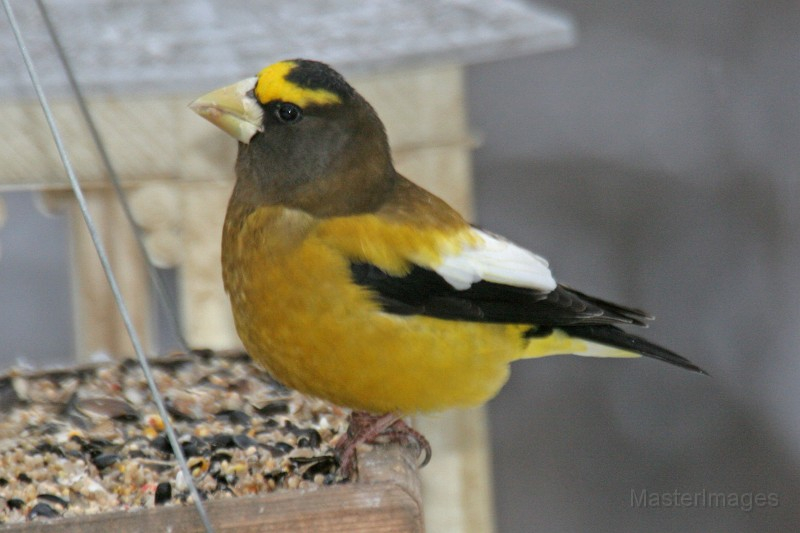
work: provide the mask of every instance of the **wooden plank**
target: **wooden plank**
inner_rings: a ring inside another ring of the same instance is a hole
[[[99,98],[88,103],[120,180],[131,185],[153,182],[202,181],[216,182],[232,180],[237,145],[188,109],[186,105],[199,94],[188,94],[179,96],[115,99]],[[460,88],[463,84],[461,68],[441,64],[435,68],[395,71],[374,76],[356,78],[353,83],[375,107],[385,123],[393,149],[398,154],[468,142],[464,98]],[[62,190],[69,188],[49,130],[36,103],[7,103],[0,105],[0,112],[5,118],[0,124],[0,162],[0,189],[40,188]],[[62,101],[53,103],[53,109],[77,176],[83,184],[92,187],[107,187],[105,168],[96,153],[88,132],[74,104]]]
[[[189,97],[174,98],[97,99],[88,103],[99,131],[121,181],[131,183],[158,180],[174,180],[178,175],[179,160],[175,156],[178,152],[181,138],[174,133],[186,123],[190,126],[200,126],[199,119],[186,108]],[[53,143],[52,137],[38,105],[33,103],[6,102],[0,108],[7,118],[0,123],[0,159],[4,163],[0,171],[0,189],[42,188],[61,189],[69,188],[61,162]],[[106,171],[98,155],[85,124],[74,103],[56,100],[51,106],[77,176],[85,186],[106,186]]]
[[[361,452],[360,468],[362,475],[358,482],[326,487],[308,491],[282,491],[262,496],[207,501],[207,511],[216,531],[241,533],[310,531],[380,533],[423,532],[422,513],[413,455],[410,450],[393,445]],[[193,506],[168,506],[141,510],[67,518],[49,522],[41,521],[0,527],[0,530],[15,533],[106,533],[111,530],[121,533],[150,533],[156,531],[177,531],[191,533],[204,531]]]

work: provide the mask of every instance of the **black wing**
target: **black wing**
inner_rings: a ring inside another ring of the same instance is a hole
[[[421,315],[445,319],[479,322],[531,324],[531,329],[524,334],[529,337],[547,334],[555,327],[564,330],[573,336],[632,351],[700,372],[698,367],[681,356],[622,330],[614,325],[644,325],[653,318],[641,310],[623,306],[592,297],[562,285],[549,292],[483,281],[478,281],[465,290],[455,289],[442,277],[432,270],[415,265],[405,277],[392,276],[370,263],[354,262],[350,265],[353,279],[356,283],[371,290],[385,312],[401,315]]]
[[[643,325],[652,318],[642,311],[614,304],[586,295],[562,285],[549,292],[483,281],[476,282],[466,290],[457,290],[442,277],[432,270],[415,265],[407,275],[401,277],[393,276],[369,263],[351,263],[351,271],[355,282],[372,290],[385,311],[396,314],[407,315],[416,314],[445,319],[501,323],[518,323],[549,327],[557,327],[581,324],[630,324]]]

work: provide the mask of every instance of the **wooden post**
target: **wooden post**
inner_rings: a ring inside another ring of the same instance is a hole
[[[86,361],[97,352],[112,354],[116,358],[134,355],[133,349],[77,203],[73,200],[68,214],[72,228],[71,251],[72,256],[73,318],[75,322],[75,352],[79,362]],[[103,188],[84,191],[86,199],[107,251],[109,259],[134,325],[146,350],[150,352],[152,338],[151,305],[148,276],[132,231],[120,208],[112,190]]]

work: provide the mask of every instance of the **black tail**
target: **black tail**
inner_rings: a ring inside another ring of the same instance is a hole
[[[560,327],[571,336],[630,351],[706,375],[707,373],[687,359],[665,348],[661,347],[642,338],[628,333],[620,328],[609,325],[576,325]]]

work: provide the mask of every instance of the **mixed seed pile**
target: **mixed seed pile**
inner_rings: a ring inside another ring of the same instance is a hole
[[[139,366],[131,360],[126,362],[60,371],[29,373],[14,371],[0,378],[0,524],[188,502],[188,492]],[[217,354],[202,351],[154,360],[151,365],[200,494],[209,499],[266,493],[281,488],[303,488],[339,482],[332,446],[346,430],[346,413],[319,400],[307,398],[278,384],[242,354]]]

